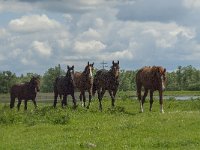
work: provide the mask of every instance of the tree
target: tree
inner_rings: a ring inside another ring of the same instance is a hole
[[[41,82],[41,91],[44,92],[53,92],[53,84],[56,78],[57,77],[58,77],[65,74],[64,70],[61,69],[60,65],[59,65],[57,66],[56,66],[53,68],[48,69],[48,71],[44,73],[44,75]]]

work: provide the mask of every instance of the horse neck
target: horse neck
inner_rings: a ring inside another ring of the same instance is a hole
[[[85,78],[87,80],[91,80],[93,78],[90,78],[86,71],[87,70],[84,70],[81,75],[82,75],[82,78]]]
[[[112,69],[110,69],[108,73],[109,73],[112,78],[116,80],[119,78],[114,76],[116,75],[112,72]]]
[[[27,88],[30,89],[31,91],[35,91],[35,87],[33,86],[32,86],[31,82],[27,82],[29,83],[25,83],[25,86],[29,87]]]

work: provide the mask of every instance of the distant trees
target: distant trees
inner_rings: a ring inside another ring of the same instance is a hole
[[[0,72],[0,93],[5,93],[9,92],[9,90],[12,85],[12,84],[17,82],[16,79],[16,75],[9,71],[2,71],[4,72]]]
[[[65,74],[64,70],[61,69],[60,65],[56,66],[54,68],[50,68],[45,72],[41,81],[41,92],[53,92],[53,84],[56,78],[57,77]]]
[[[166,90],[200,90],[200,70],[198,70],[190,65],[189,66],[183,67],[182,66],[178,66],[177,70],[170,72],[167,73],[167,83]],[[137,71],[124,71],[124,69],[121,73],[120,78],[120,83],[119,90],[127,91],[128,90],[136,90],[135,77]]]
[[[200,70],[199,70],[195,68],[190,65],[185,67],[179,66],[178,67],[175,71],[167,73],[167,90],[200,90]],[[36,75],[38,74],[28,73],[25,75],[17,76],[13,73],[9,71],[2,71],[4,72],[0,72],[0,93],[7,93],[12,85],[16,83],[20,83],[24,82],[29,81],[32,76]],[[53,68],[49,68],[44,74],[41,78],[41,92],[53,92],[53,84],[55,80],[55,78],[61,75],[65,75],[65,71],[61,69],[60,65],[58,65]],[[137,70],[121,70],[120,75],[120,81],[119,90],[122,91],[132,91],[136,90],[135,77]]]

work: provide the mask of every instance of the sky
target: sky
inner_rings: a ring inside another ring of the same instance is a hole
[[[159,65],[164,67],[169,71],[173,71],[179,66],[183,66],[192,65],[200,70],[200,23],[199,19],[200,13],[200,0],[0,0],[0,71],[9,70],[19,75],[29,73],[27,72],[42,74],[50,68],[60,64],[65,71],[68,65],[74,65],[77,71],[82,71],[88,61],[94,64],[97,69],[101,69],[101,62],[105,61],[109,67],[113,61],[119,60],[120,64],[120,69],[129,70],[135,70],[145,66]]]

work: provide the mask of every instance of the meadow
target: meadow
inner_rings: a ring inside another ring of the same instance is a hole
[[[72,107],[72,103],[70,102],[68,107],[62,109],[59,103],[56,109],[53,109],[51,103],[38,103],[38,108],[34,110],[32,102],[28,102],[28,111],[23,111],[23,103],[19,112],[16,108],[10,111],[8,103],[0,103],[0,149],[81,149],[192,149],[190,148],[199,149],[200,147],[200,100],[177,101],[172,99],[164,101],[164,107],[165,113],[161,114],[159,111],[159,103],[156,99],[153,106],[153,111],[149,113],[149,99],[146,100],[144,113],[139,113],[139,102],[134,98],[130,98],[120,98],[116,100],[116,107],[111,109],[111,102],[107,97],[103,101],[103,110],[101,113],[98,109],[98,103],[97,99],[94,99],[89,110],[79,106],[75,111]]]

